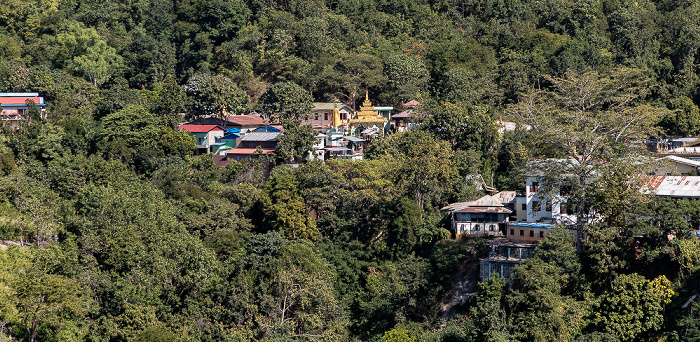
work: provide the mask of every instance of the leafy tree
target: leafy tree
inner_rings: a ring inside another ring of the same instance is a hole
[[[192,110],[190,114],[197,115],[213,115],[222,118],[227,115],[243,113],[249,106],[250,100],[248,95],[230,78],[221,74],[212,75],[204,74],[197,74],[188,80],[185,90],[188,94],[192,96]]]
[[[262,111],[269,121],[286,120],[302,120],[310,117],[313,104],[313,99],[310,93],[300,86],[294,83],[288,82],[284,83],[279,83],[271,85],[263,95],[260,100],[262,103]]]
[[[290,174],[280,174],[271,177],[265,185],[264,190],[259,199],[260,204],[262,209],[265,213],[265,220],[269,227],[282,233],[289,239],[301,239],[316,240],[318,236],[318,231],[316,226],[316,222],[313,218],[309,217],[308,212],[298,189],[298,181]]]
[[[82,318],[88,311],[89,298],[78,281],[55,272],[51,264],[45,261],[53,257],[61,257],[58,246],[46,250],[23,248],[25,249],[13,248],[7,251],[0,250],[0,319],[13,328],[11,334],[31,342],[43,339],[66,339],[77,340],[85,337],[86,330],[80,328]],[[48,259],[44,259],[44,255],[49,255]]]
[[[639,70],[627,69],[620,69],[607,75],[601,75],[596,72],[589,72],[582,74],[567,73],[564,78],[548,77],[552,89],[537,90],[522,98],[518,104],[510,107],[508,113],[531,126],[541,140],[549,144],[553,150],[560,150],[568,159],[561,161],[542,162],[544,174],[560,180],[560,175],[567,173],[573,176],[565,178],[572,190],[570,195],[576,206],[577,225],[580,232],[588,221],[586,215],[591,204],[585,193],[585,187],[608,162],[616,158],[639,154],[626,146],[630,141],[652,131],[653,125],[664,111],[659,108],[641,103],[647,91],[644,85],[647,81]],[[561,185],[550,180],[550,192]]]
[[[619,337],[621,341],[631,341],[648,336],[661,329],[664,321],[663,312],[665,305],[669,303],[674,293],[671,287],[671,283],[663,276],[657,278],[650,281],[637,274],[621,275],[615,279],[613,289],[602,296],[600,302],[596,308],[596,317],[595,321],[601,331],[605,331],[614,334]]]
[[[279,155],[283,160],[298,161],[302,159],[306,154],[315,152],[313,146],[316,142],[316,132],[311,125],[301,125],[299,121],[283,120],[282,122],[284,130],[284,134],[280,138],[277,147],[278,147]]]
[[[397,54],[387,57],[384,61],[384,73],[388,80],[389,85],[394,89],[398,99],[407,101],[418,96],[418,94],[425,91],[427,87],[428,76],[428,71],[423,60],[416,56],[404,54]]]

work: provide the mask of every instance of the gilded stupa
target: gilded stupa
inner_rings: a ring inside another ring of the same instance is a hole
[[[366,128],[371,128],[375,125],[382,131],[387,122],[387,119],[374,110],[374,107],[370,101],[368,97],[368,92],[366,91],[365,101],[363,103],[355,119],[351,119],[349,123],[354,128],[355,128],[361,125]]]

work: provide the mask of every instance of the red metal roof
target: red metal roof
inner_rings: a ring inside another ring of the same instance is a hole
[[[227,151],[228,156],[229,155],[252,155],[258,150],[255,148],[234,148]],[[274,149],[261,149],[261,154],[269,154],[274,153],[278,150]]]
[[[204,133],[209,132],[213,130],[219,130],[223,131],[224,130],[221,126],[217,125],[203,125],[189,124],[179,125],[179,130],[181,131],[185,130],[192,133]]]
[[[2,96],[4,97],[0,97],[0,105],[24,105],[26,102],[26,100],[30,100],[34,101],[35,104],[43,104],[43,98],[41,97],[28,97]]]

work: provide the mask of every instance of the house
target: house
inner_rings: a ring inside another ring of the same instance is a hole
[[[340,126],[346,127],[349,123],[350,118],[353,116],[354,111],[351,107],[339,102],[314,102],[310,119],[301,120],[303,125],[309,124],[318,131],[324,133],[333,128],[333,112],[336,108],[339,112]]]
[[[274,150],[277,148],[277,144],[282,133],[278,132],[251,132],[246,134],[241,138],[240,143],[238,148],[250,148],[254,149],[258,147],[265,149]]]
[[[32,101],[42,112],[45,105],[43,97],[40,97],[38,93],[0,93],[0,120],[3,126],[8,125],[13,129],[18,129],[22,121],[26,120],[26,116],[28,108],[27,101]]]
[[[505,234],[506,224],[508,223],[510,215],[513,211],[509,209],[498,199],[492,196],[486,195],[479,199],[474,201],[454,203],[440,209],[450,211],[452,225],[452,229],[455,233],[456,239],[465,235],[474,236],[490,235],[495,236],[501,236]]]
[[[221,145],[223,145],[220,140],[225,134],[224,128],[218,125],[207,125],[187,124],[179,125],[179,130],[182,132],[186,132],[196,140],[197,154],[216,152]]]
[[[558,190],[546,195],[541,192],[541,181],[542,177],[536,176],[529,176],[526,180],[525,198],[520,199],[516,199],[516,204],[525,205],[527,222],[542,222],[571,225],[576,223],[576,216],[572,208],[567,201],[567,192],[565,188]]]
[[[330,159],[347,160],[352,160],[354,161],[363,159],[366,140],[360,138],[334,133],[329,133],[326,139],[324,151],[324,160]]]
[[[412,110],[407,110],[399,113],[391,117],[391,123],[392,129],[397,130],[395,131],[401,132],[413,128],[416,124],[418,119],[418,115]]]
[[[662,162],[650,172],[653,175],[696,175],[700,169],[700,161],[681,157],[673,155],[670,155],[659,159],[656,161]]]
[[[265,122],[265,120],[258,114],[251,114],[247,115],[234,115],[226,116],[221,118],[217,117],[204,117],[200,118],[190,123],[193,124],[218,125],[225,128],[236,128],[242,131],[244,130],[248,130],[252,131],[270,124]]]
[[[504,239],[496,239],[491,241],[490,246],[491,252],[488,258],[484,258],[480,259],[480,280],[485,281],[491,277],[497,275],[509,282],[516,271],[516,267],[521,264],[526,260],[533,257],[537,244],[512,242]]]

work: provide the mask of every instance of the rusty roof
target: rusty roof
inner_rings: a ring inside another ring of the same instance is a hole
[[[682,198],[700,198],[700,176],[651,176],[645,184],[646,189],[658,196]]]
[[[453,203],[447,206],[442,208],[441,210],[447,210],[454,211],[469,207],[504,207],[503,203],[498,199],[492,196],[486,195],[481,198],[475,201],[461,202]]]
[[[483,207],[473,206],[455,210],[454,212],[457,213],[497,213],[508,214],[512,213],[512,211],[504,207]]]

